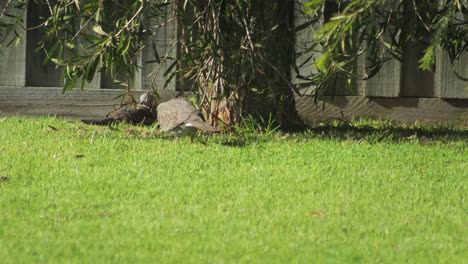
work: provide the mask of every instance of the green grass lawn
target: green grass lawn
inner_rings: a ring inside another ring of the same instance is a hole
[[[169,136],[156,133],[150,128],[125,126],[99,127],[51,118],[0,117],[0,263],[327,263],[468,263],[468,222],[466,201],[468,176],[468,143],[467,130],[462,128],[427,128],[423,126],[403,125],[396,127],[386,122],[356,122],[352,124],[322,124],[300,134],[273,133],[266,135],[245,134],[235,135],[198,136],[198,143],[191,144],[189,139],[177,142]]]

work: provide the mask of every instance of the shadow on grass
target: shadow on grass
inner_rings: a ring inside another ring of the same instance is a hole
[[[207,142],[230,147],[244,147],[249,145],[263,143],[269,141],[293,139],[298,140],[318,139],[350,141],[367,142],[372,144],[380,142],[412,142],[427,143],[444,142],[444,143],[464,141],[468,142],[468,128],[464,127],[448,126],[438,126],[419,123],[399,123],[387,121],[371,120],[373,121],[357,121],[353,122],[341,121],[336,121],[324,123],[318,123],[311,126],[305,131],[297,132],[283,132],[279,131],[272,133],[262,133],[254,132],[248,133],[244,132],[240,133],[223,134],[213,137],[207,137]]]
[[[335,139],[344,140],[350,140],[367,141],[372,143],[376,142],[385,141],[401,142],[402,141],[418,141],[422,143],[440,141],[444,142],[457,141],[464,141],[468,140],[468,129],[464,127],[444,126],[439,126],[415,123],[408,124],[404,123],[397,123],[386,121],[371,121],[361,122],[363,121],[353,122],[340,121],[334,122],[315,124],[308,129],[308,133],[314,137]]]
[[[208,146],[212,144],[216,144],[228,147],[244,147],[252,145],[261,144],[272,141],[292,140],[299,141],[305,141],[314,139],[353,141],[374,143],[383,142],[410,142],[429,143],[442,142],[446,143],[463,141],[468,142],[468,128],[460,126],[439,126],[420,123],[400,123],[378,120],[361,120],[357,121],[340,121],[324,122],[311,125],[304,131],[295,132],[277,131],[249,131],[245,130],[228,133],[211,134],[200,132],[195,138],[194,143],[199,143]],[[175,143],[189,143],[190,139],[177,139],[169,133],[163,133],[158,129],[139,126],[121,125],[107,128],[114,133],[121,131],[128,138],[157,138],[167,141],[172,141]]]

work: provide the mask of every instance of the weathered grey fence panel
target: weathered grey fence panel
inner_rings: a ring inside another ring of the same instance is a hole
[[[447,56],[440,53],[437,56],[435,73],[424,73],[418,77],[417,62],[416,57],[418,50],[407,49],[410,58],[405,60],[406,68],[397,60],[392,60],[385,64],[379,73],[368,81],[356,81],[357,94],[363,96],[344,96],[326,97],[324,104],[315,104],[313,96],[297,97],[297,109],[302,118],[307,122],[337,118],[387,118],[391,120],[406,121],[424,120],[433,122],[454,123],[468,125],[468,83],[457,78],[453,73]],[[41,35],[37,32],[28,33],[28,41],[23,40],[17,48],[11,47],[4,50],[5,55],[0,55],[0,115],[20,114],[25,115],[57,115],[77,118],[102,117],[122,101],[115,97],[122,94],[122,90],[112,89],[91,89],[112,86],[110,80],[97,74],[95,80],[82,91],[76,89],[63,94],[60,80],[61,74],[52,66],[44,67],[38,53],[32,53]],[[177,24],[170,15],[162,22],[154,21],[155,45],[160,57],[168,55],[172,58],[163,63],[158,73],[154,75],[153,71],[158,67],[157,63],[144,63],[154,59],[152,42],[148,41],[139,62],[142,67],[131,82],[132,90],[149,89],[153,83],[163,101],[175,97],[176,77],[168,85],[170,91],[162,91],[166,78],[163,74],[177,56]],[[314,62],[321,52],[303,53],[296,62],[300,66],[299,73],[306,76],[316,71]],[[296,38],[296,52],[300,53],[307,50],[313,37],[314,28],[298,31]],[[460,75],[468,77],[468,54],[466,52],[455,67]],[[296,26],[307,21],[303,14],[297,11]],[[400,95],[412,97],[437,96],[442,98],[394,98]],[[292,75],[294,84],[307,83],[297,78],[294,71]],[[362,72],[365,62],[362,58],[358,63],[357,70]],[[349,94],[345,87],[338,87],[337,94]],[[306,0],[297,0],[299,10]],[[29,10],[37,18],[39,13],[34,9]],[[30,26],[38,22],[28,19]],[[313,90],[310,86],[304,85],[303,88]],[[136,97],[142,92],[136,91]],[[27,84],[35,86],[30,88]],[[461,100],[453,98],[466,98]]]
[[[313,88],[306,84],[308,81],[301,79],[300,76],[306,76],[312,73],[317,73],[317,70],[315,66],[315,59],[319,56],[320,52],[307,52],[313,40],[313,34],[314,30],[311,24],[304,29],[296,30],[295,41],[295,53],[297,69],[292,70],[292,83],[300,87],[303,93],[310,93]],[[303,26],[312,19],[305,14],[304,5],[303,5],[306,0],[297,0],[295,10],[295,18],[294,22],[296,28]],[[298,72],[294,71],[297,70]]]
[[[401,30],[402,37],[405,42],[403,46],[401,82],[400,96],[407,97],[435,97],[434,71],[423,70],[419,68],[419,62],[422,57],[427,46],[408,37],[416,32],[421,37],[419,38],[427,37],[428,33],[427,29],[421,25],[420,18],[414,14],[415,4],[413,1],[402,1],[403,11],[403,22],[406,23],[411,30],[407,30],[404,26]],[[437,4],[436,0],[432,4]],[[412,37],[416,38],[418,37],[414,36]]]
[[[381,71],[370,79],[365,81],[359,80],[354,80],[349,84],[342,78],[338,78],[334,87],[331,87],[324,93],[330,95],[359,95],[385,97],[398,97],[400,88],[401,64],[398,60],[394,59],[389,61],[382,67]],[[318,51],[304,53],[310,46],[313,39],[314,31],[318,29],[310,26],[308,28],[297,31],[296,36],[296,63],[299,67],[299,75],[306,76],[312,73],[318,73],[314,63],[321,53]],[[296,8],[295,21],[296,27],[312,19],[304,14],[304,4],[308,0],[298,0],[296,3]],[[361,57],[354,66],[355,70],[362,75],[366,64]],[[294,77],[297,73],[293,72],[293,83],[300,86],[306,82]],[[333,3],[327,1],[329,10],[325,12],[330,15],[333,14]],[[309,95],[314,88],[305,86],[304,92]]]
[[[142,74],[141,67],[142,65],[141,60],[141,55],[139,55],[136,60],[136,63],[138,68],[135,72],[133,76],[128,76],[127,72],[123,70],[119,72],[115,78],[119,81],[116,82],[110,73],[102,72],[100,79],[100,83],[99,87],[103,89],[126,89],[127,86],[129,86],[130,90],[142,90]]]
[[[454,69],[459,75],[464,78],[468,78],[468,54],[466,53],[462,55],[459,61],[455,63],[453,69],[450,60],[446,54],[439,52],[437,57],[436,76],[436,83],[438,94],[442,98],[461,98],[468,99],[468,81],[465,81],[457,77],[453,70]]]
[[[364,118],[377,119],[385,119],[397,121],[413,122],[420,121],[436,123],[455,124],[468,126],[468,100],[431,98],[394,98],[350,96],[340,96],[324,98],[324,103],[315,104],[313,97],[306,96],[296,98],[296,105],[298,113],[305,123],[310,124],[319,121],[334,119],[343,120]]]
[[[23,38],[20,42],[18,46],[12,45],[2,50],[2,53],[0,53],[0,85],[7,86],[25,86],[26,82],[25,76],[26,66],[26,43]]]
[[[81,118],[94,118],[103,117],[121,103],[121,99],[117,96],[121,95],[122,91],[117,89],[77,90],[69,91],[62,93],[62,88],[42,87],[0,87],[0,115],[52,115],[65,116],[72,119]],[[175,97],[175,92],[165,91],[159,93],[161,103]],[[138,91],[134,93],[137,97],[142,93]]]
[[[325,95],[335,96],[340,96],[357,95],[359,90],[358,87],[360,86],[356,78],[350,78],[347,76],[341,76],[336,76],[336,77],[332,85],[325,91]],[[328,22],[339,10],[337,1],[326,1],[324,5],[324,23]],[[348,71],[352,72],[356,72],[358,64],[354,63],[344,66]],[[347,37],[351,39],[355,37]]]
[[[400,93],[402,66],[401,61],[393,57],[384,64],[378,73],[371,78],[363,82],[364,90],[364,95],[371,97],[398,97]],[[389,25],[385,32],[384,32],[382,36],[384,40],[388,43],[392,43],[393,35],[397,30],[396,26]],[[369,61],[365,59],[366,66],[370,67],[371,66]],[[383,18],[382,21],[374,21],[375,24],[384,23]],[[383,54],[381,55],[387,57],[392,56],[389,54]],[[394,4],[396,0],[391,1],[393,2],[387,2]]]
[[[37,48],[37,43],[43,38],[43,34],[37,27],[42,22],[40,17],[46,17],[50,14],[46,4],[36,3],[36,1],[29,1],[28,7],[27,24],[27,28],[37,28],[32,30],[27,31],[26,58],[26,85],[29,86],[54,87],[60,87],[64,85],[61,79],[62,70],[56,69],[55,65],[51,62],[44,64],[44,61],[46,57],[45,53],[41,51],[35,52]],[[53,43],[48,43],[47,46],[53,45]]]
[[[3,49],[0,53],[0,85],[25,86],[26,80],[25,81],[26,58],[26,43],[24,37],[16,46],[14,42],[9,46]],[[14,23],[13,19],[8,17],[2,17],[2,21],[6,23]],[[0,3],[0,8],[4,8],[3,3]],[[6,37],[9,41],[9,39],[12,35]],[[26,18],[24,13],[23,22]],[[9,43],[4,43],[2,44],[6,45]]]
[[[468,81],[460,79],[454,72],[455,71],[459,75],[465,79],[468,79],[468,55],[466,51],[452,67],[448,54],[444,52],[438,51],[436,61],[436,88],[437,96],[444,98],[461,98],[468,99]],[[459,21],[468,21],[468,15],[464,15],[459,13],[455,15]],[[468,2],[464,3],[465,8],[468,8]],[[468,30],[468,25],[465,25],[463,29]]]
[[[150,20],[146,21],[153,33],[153,38],[146,41],[142,54],[142,89],[147,90],[153,88],[159,90],[163,90],[166,80],[164,74],[169,68],[177,56],[177,48],[176,44],[177,40],[177,26],[176,19],[173,17],[172,12],[168,12],[168,15],[162,19],[156,20]],[[176,90],[176,78],[173,78],[167,85],[167,90]],[[166,7],[169,10],[173,8],[172,6]],[[159,59],[161,63],[155,61]],[[153,53],[156,49],[157,54]]]
[[[137,69],[134,76],[130,81],[130,86],[135,90],[142,90],[143,86],[143,76],[142,69],[143,65],[142,61],[142,53],[140,53],[137,58]]]
[[[303,93],[308,94],[315,93],[315,87],[312,85],[307,85],[308,81],[298,77],[306,76],[305,77],[318,72],[315,63],[316,59],[322,54],[321,47],[317,47],[313,50],[310,50],[313,40],[315,31],[320,30],[315,26],[316,23],[309,25],[306,24],[316,18],[307,15],[303,4],[309,0],[297,0],[295,10],[295,27],[300,29],[296,31],[295,47],[297,71],[292,71],[292,83],[293,83],[301,88]],[[323,93],[327,95],[352,95],[359,94],[358,84],[354,80],[349,84],[345,78],[337,77],[333,86],[331,86]],[[336,10],[336,5],[328,1],[326,7],[325,5],[326,18],[329,18]],[[351,65],[350,67],[355,67],[355,65]]]
[[[404,49],[403,54],[401,79],[401,87],[400,96],[407,97],[435,97],[435,86],[434,82],[435,80],[434,72],[432,71],[423,70],[419,68],[419,61],[426,47],[418,45],[412,43],[408,43]]]
[[[396,59],[392,59],[385,63],[377,74],[368,80],[361,82],[364,87],[364,95],[370,97],[398,97],[400,88],[401,78],[401,62]]]

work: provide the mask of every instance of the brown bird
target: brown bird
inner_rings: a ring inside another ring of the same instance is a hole
[[[83,120],[81,121],[87,124],[102,125],[108,125],[114,123],[125,122],[133,124],[140,124],[149,125],[153,124],[156,120],[156,98],[151,94],[147,92],[140,96],[140,103],[131,103],[121,106],[107,114],[105,119],[99,120]]]
[[[200,111],[196,109],[193,105],[184,99],[176,98],[163,103],[159,104],[157,108],[157,117],[160,127],[166,132],[170,132],[178,138],[185,136],[190,136],[192,141],[197,130],[202,130],[210,132],[217,132],[220,130],[207,124]]]

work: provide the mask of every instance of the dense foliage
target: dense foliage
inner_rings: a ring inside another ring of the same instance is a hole
[[[467,12],[467,0],[412,1],[408,0],[338,0],[334,1],[320,0],[299,1],[289,0],[264,1],[260,0],[131,0],[127,1],[105,0],[68,0],[54,1],[32,0],[8,0],[0,3],[0,41],[6,45],[11,44],[21,37],[25,6],[44,5],[47,11],[40,19],[40,23],[30,28],[42,30],[44,36],[38,44],[38,50],[47,54],[45,62],[51,61],[64,69],[64,90],[75,88],[80,81],[83,88],[86,81],[90,82],[98,71],[104,72],[117,81],[130,80],[138,68],[137,58],[145,46],[154,41],[158,26],[164,16],[171,16],[177,23],[177,43],[178,55],[164,74],[169,81],[177,77],[180,89],[192,91],[199,95],[199,103],[213,124],[223,123],[228,126],[240,123],[242,118],[250,115],[256,118],[271,116],[282,126],[297,126],[294,109],[294,94],[299,89],[290,82],[295,77],[303,80],[306,85],[313,87],[317,99],[340,78],[350,83],[358,79],[368,79],[375,75],[386,62],[393,58],[400,59],[405,56],[405,49],[410,45],[421,46],[420,69],[433,70],[437,50],[441,50],[448,53],[450,59],[454,64],[468,48]],[[312,30],[314,37],[303,52],[294,51],[295,34],[302,30]],[[300,74],[301,65],[296,65],[296,56],[304,56],[315,65],[315,71]],[[152,45],[154,53],[153,63],[167,63],[168,56],[157,50],[157,45]],[[301,9],[306,20],[300,25],[294,19]],[[357,73],[356,68],[358,60],[365,61],[365,69]],[[455,72],[461,78],[468,78]]]
[[[310,53],[310,57],[319,52],[321,54],[315,62],[317,72],[308,76],[301,76],[317,87],[317,96],[333,83],[337,77],[343,76],[350,81],[357,78],[368,79],[375,75],[386,62],[393,58],[400,60],[405,56],[405,49],[413,45],[422,48],[419,60],[419,68],[426,70],[433,70],[437,50],[442,50],[448,54],[452,64],[459,60],[462,54],[468,50],[468,0],[442,0],[438,1],[430,0],[417,1],[405,0],[365,0],[343,1],[312,0],[305,3],[306,14],[309,18],[306,24],[317,29],[316,23],[323,24],[315,32],[314,39],[306,53]],[[360,75],[353,70],[357,60],[365,56],[366,65],[365,72]],[[462,79],[467,77],[455,72]]]
[[[8,46],[15,42],[17,43],[23,35],[24,31],[24,13],[26,12],[26,8],[27,1],[18,1],[9,0],[0,3],[0,53],[5,46]]]

